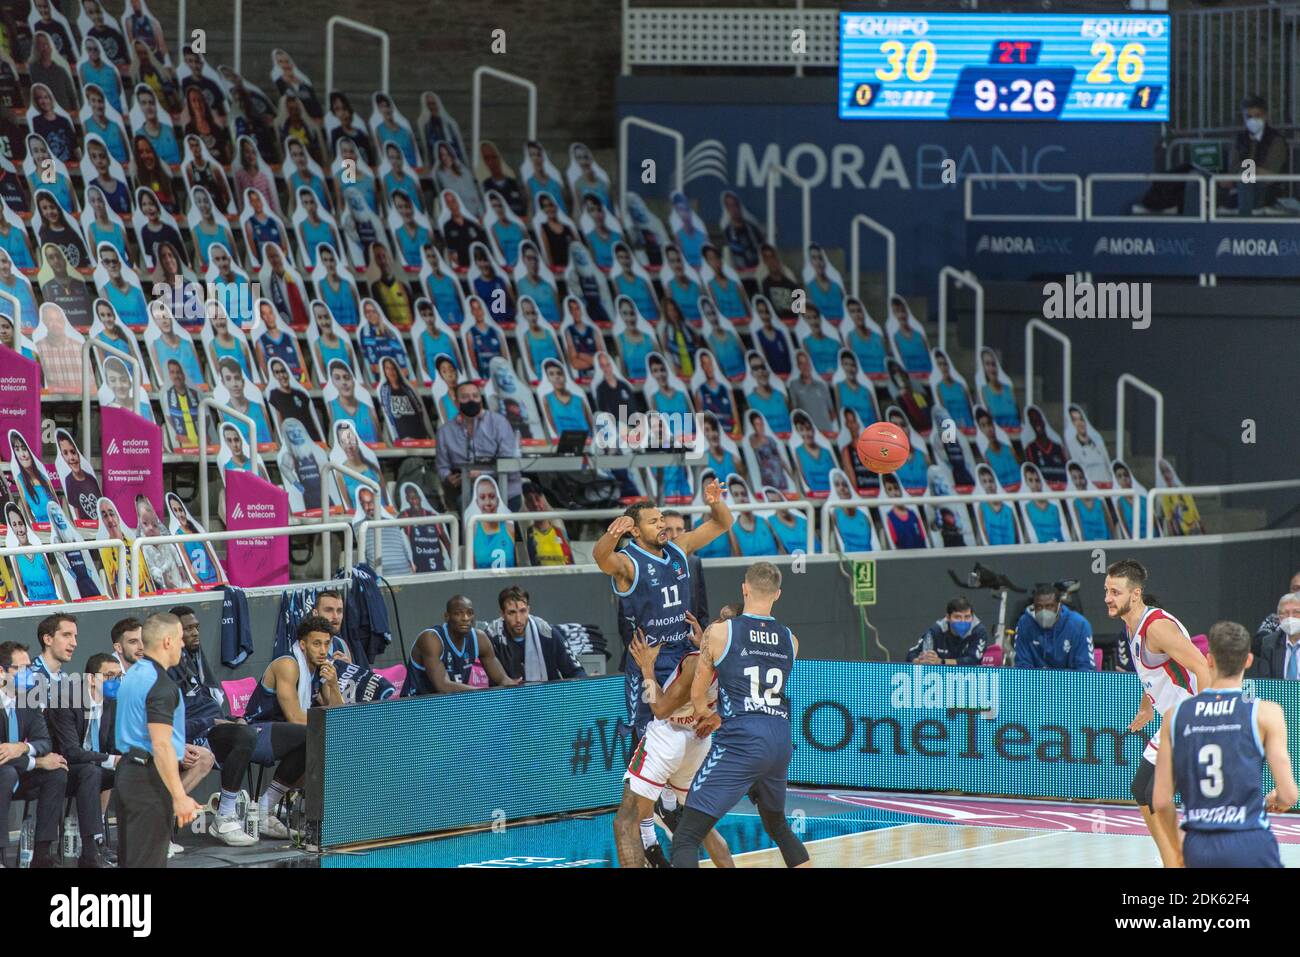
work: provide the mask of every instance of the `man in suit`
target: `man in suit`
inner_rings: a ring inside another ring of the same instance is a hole
[[[8,816],[12,802],[35,799],[37,803],[33,867],[53,867],[53,848],[59,838],[63,802],[68,780],[67,762],[62,756],[52,752],[52,740],[44,717],[38,708],[27,706],[27,693],[32,687],[31,657],[26,647],[14,642],[0,643],[0,867],[8,841]]]
[[[68,766],[70,790],[75,789],[77,812],[82,834],[82,851],[79,867],[116,866],[116,856],[104,839],[103,815],[110,797],[119,756],[110,750],[113,715],[108,706],[115,697],[122,673],[121,666],[113,655],[100,653],[90,656],[83,675],[69,676],[80,683],[79,693],[52,697],[46,716],[53,741],[54,751],[64,757]],[[90,778],[92,783],[85,785],[84,778]]]
[[[1279,600],[1277,614],[1278,623],[1274,630],[1256,635],[1259,645],[1259,650],[1246,677],[1294,680],[1300,680],[1300,592],[1289,592]]]
[[[692,595],[692,607],[690,611],[703,628],[711,622],[708,610],[708,602],[704,575],[700,557],[692,551],[687,557]],[[631,642],[635,636],[628,616],[623,613],[623,604],[621,598],[618,607],[618,625],[624,651],[619,670],[625,672],[628,650]],[[668,532],[668,540],[673,541],[686,532],[686,520],[682,513],[666,508],[662,513],[664,527]]]

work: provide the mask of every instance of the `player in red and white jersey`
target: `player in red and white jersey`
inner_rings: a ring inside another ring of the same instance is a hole
[[[654,718],[647,726],[623,778],[634,802],[625,801],[615,816],[614,825],[621,866],[642,866],[634,851],[639,843],[646,859],[663,857],[653,830],[653,816],[660,793],[670,787],[683,802],[697,771],[708,755],[718,720],[697,724],[689,694],[699,659],[698,648],[687,653],[661,687],[653,678],[655,661],[661,646],[650,646],[639,633],[628,649],[646,677],[646,693]],[[714,829],[702,842],[716,867],[734,867],[726,841]],[[716,676],[708,693],[708,707],[716,714],[717,684]],[[672,834],[674,818],[660,810],[665,828]],[[692,637],[697,646],[701,632],[692,615]],[[637,842],[637,829],[642,832]]]
[[[1142,701],[1128,731],[1137,733],[1150,722],[1158,711],[1163,719],[1182,701],[1208,686],[1211,679],[1208,661],[1191,641],[1187,630],[1180,621],[1162,609],[1146,606],[1144,599],[1147,577],[1146,569],[1137,560],[1125,559],[1109,565],[1105,582],[1105,602],[1109,617],[1122,619],[1133,662],[1144,689]],[[1158,742],[1153,736],[1147,745],[1132,784],[1131,790],[1166,867],[1182,867],[1176,820],[1173,826],[1156,816],[1154,806],[1154,784]]]

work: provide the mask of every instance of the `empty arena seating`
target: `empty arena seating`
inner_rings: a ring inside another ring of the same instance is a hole
[[[690,464],[620,470],[610,478],[624,502],[644,495],[683,505],[701,501],[704,473],[723,482],[734,502],[768,501],[771,511],[749,513],[718,556],[790,553],[805,541],[803,502],[835,506],[815,547],[848,551],[1118,538],[1132,534],[1132,501],[1096,497],[1111,486],[1145,492],[1077,404],[1056,424],[1022,397],[994,348],[973,356],[932,347],[925,320],[897,295],[874,317],[832,263],[838,243],[784,251],[730,188],[708,197],[630,192],[620,209],[616,181],[586,145],[527,141],[513,166],[505,148],[483,140],[475,156],[436,92],[425,92],[412,122],[383,90],[365,99],[311,86],[284,50],[242,77],[189,49],[169,54],[159,28],[136,35],[137,20],[86,19],[10,52],[24,79],[4,139],[0,228],[0,346],[39,363],[43,415],[61,426],[53,473],[39,450],[11,438],[7,514],[23,521],[7,545],[63,540],[46,510],[66,504],[71,533],[126,538],[162,527],[156,515],[121,516],[98,492],[100,413],[121,407],[159,425],[169,464],[215,455],[219,473],[256,471],[288,491],[294,522],[365,517],[357,491],[375,485],[380,515],[433,516],[462,507],[414,484],[416,506],[390,490],[399,466],[423,460],[432,474],[438,427],[456,417],[455,383],[478,380],[489,407],[508,416],[526,451],[546,450],[566,434],[650,411],[663,415],[646,426],[652,446],[700,449]],[[49,571],[65,564],[51,553],[4,570],[7,601],[96,598]],[[898,473],[881,479],[859,463],[853,445],[863,427],[884,419],[908,433],[913,451]],[[200,545],[162,587],[202,587],[222,580],[215,550]],[[1186,534],[1200,527],[1189,501],[1160,511],[1157,534]],[[473,542],[514,528],[520,564],[534,553],[524,521],[477,527]],[[168,495],[170,531],[196,533],[195,502]],[[1070,489],[1082,497],[999,502],[998,495]],[[115,577],[111,548],[99,550],[106,581]],[[937,496],[979,496],[978,500],[925,503]],[[89,391],[90,423],[78,410]],[[1170,466],[1160,484],[1179,484]],[[88,342],[90,378],[81,374]]]

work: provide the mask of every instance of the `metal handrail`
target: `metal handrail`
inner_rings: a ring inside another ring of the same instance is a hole
[[[59,553],[78,551],[92,551],[113,548],[119,552],[119,564],[117,576],[117,595],[124,597],[127,581],[127,545],[122,539],[114,538],[102,540],[83,540],[79,542],[65,542],[20,546],[0,546],[0,557],[36,554]]]
[[[1165,156],[1165,169],[1169,168],[1173,160],[1173,153],[1175,148],[1181,145],[1188,145],[1198,143],[1212,142],[1219,145],[1232,143],[1232,137],[1194,136],[1187,137],[1177,137],[1170,139],[1166,145]]]
[[[1169,497],[1186,494],[1222,495],[1250,491],[1267,491],[1294,488],[1300,488],[1300,479],[1287,479],[1243,483],[1155,488],[1149,489],[1145,495],[1147,507],[1146,534],[1148,538],[1153,538],[1155,529],[1155,500],[1160,497]]]
[[[138,414],[140,406],[140,395],[143,378],[139,360],[134,356],[95,338],[88,337],[83,340],[81,351],[81,361],[83,382],[82,401],[82,453],[89,456],[91,448],[91,405],[93,376],[91,366],[91,356],[93,352],[99,351],[126,361],[132,374],[132,404],[131,411]]]
[[[1280,225],[1294,226],[1300,217],[1296,215],[1276,216],[1240,216],[1235,213],[1219,216],[1217,212],[1218,205],[1213,191],[1211,192],[1208,218],[1210,222],[1225,222]],[[1285,182],[1300,182],[1300,174],[1260,174],[1255,177],[1254,183]],[[1221,183],[1243,185],[1239,173],[1235,174],[1216,174],[1210,177],[1212,186],[1217,188]]]
[[[204,529],[209,526],[208,453],[207,430],[209,409],[214,409],[230,416],[247,426],[250,453],[254,466],[254,474],[267,474],[258,448],[256,423],[251,417],[217,401],[210,397],[204,397],[199,404],[199,454],[200,458],[199,479],[201,509]]]
[[[347,27],[361,33],[379,38],[381,42],[381,90],[385,93],[389,92],[390,59],[389,36],[387,32],[344,16],[335,15],[328,20],[326,26],[326,79],[324,92],[327,97],[334,92],[334,32],[336,26]]]
[[[467,160],[472,165],[478,161],[480,144],[482,93],[482,76],[489,75],[508,83],[520,86],[527,90],[529,99],[528,114],[528,140],[537,140],[538,89],[535,83],[521,76],[486,66],[479,66],[474,71],[472,77],[472,123],[473,157]]]
[[[233,0],[234,4],[233,39],[233,69],[236,74],[241,73],[242,58],[241,54],[242,40],[242,0]],[[186,32],[187,18],[187,0],[178,0],[177,27],[177,34],[182,45],[187,45],[191,42]]]
[[[959,270],[952,266],[946,265],[939,270],[938,280],[939,284],[938,297],[939,348],[946,352],[947,348],[946,338],[948,301],[947,282],[950,278],[955,283],[971,289],[975,295],[976,356],[983,347],[984,335],[984,291],[982,285],[973,272]]]
[[[616,518],[625,514],[625,508],[606,508],[569,511],[554,510],[537,512],[476,514],[465,517],[465,570],[471,571],[475,569],[473,550],[474,526],[489,522],[525,522],[541,520],[575,520]],[[755,502],[728,505],[729,509],[733,514],[740,513],[785,510],[797,510],[805,513],[807,532],[807,555],[815,552],[815,515],[814,504],[806,499],[781,502]],[[675,507],[675,511],[685,514],[702,514],[710,511],[710,507],[701,503]]]
[[[423,526],[428,525],[447,525],[450,529],[450,553],[447,557],[452,566],[447,570],[454,570],[460,551],[460,530],[459,519],[453,515],[440,514],[431,516],[414,516],[402,518],[367,519],[357,525],[357,552],[364,559],[367,554],[367,541],[370,529],[374,528]],[[382,539],[377,539],[377,556],[382,562]]]
[[[1084,219],[1091,222],[1201,222],[1206,220],[1206,203],[1208,195],[1206,177],[1197,173],[1095,173],[1085,176]],[[1198,188],[1197,214],[1191,215],[1178,214],[1174,215],[1155,214],[1097,215],[1093,214],[1093,182],[1194,182]]]
[[[1130,373],[1124,373],[1118,377],[1116,385],[1116,458],[1127,462],[1124,453],[1125,437],[1126,385],[1131,386],[1149,395],[1155,402],[1155,453],[1157,474],[1164,455],[1164,397],[1162,392]]]
[[[768,242],[776,246],[776,215],[775,196],[778,174],[784,175],[800,187],[802,196],[802,249],[806,256],[807,248],[811,244],[812,230],[811,198],[812,182],[779,163],[772,163],[768,168],[768,174],[766,184],[766,225]]]
[[[672,139],[675,145],[674,192],[682,192],[684,187],[685,137],[679,130],[635,116],[626,116],[619,123],[619,150],[618,155],[620,163],[619,190],[619,216],[626,216],[627,181],[629,177],[626,165],[628,156],[629,127],[636,126]]]
[[[1038,330],[1062,343],[1063,355],[1062,359],[1063,365],[1062,379],[1063,387],[1063,408],[1067,409],[1071,402],[1072,388],[1072,344],[1069,337],[1040,319],[1034,317],[1025,326],[1025,372],[1024,377],[1025,407],[1034,404],[1034,329]]]
[[[140,552],[144,546],[223,541],[245,538],[272,538],[320,534],[325,540],[331,532],[343,532],[345,540],[345,556],[350,568],[353,562],[354,531],[351,525],[345,522],[332,522],[303,526],[281,526],[265,528],[252,528],[192,534],[172,534],[160,536],[146,536],[135,539],[130,546],[132,562],[137,564],[140,560]],[[140,576],[136,575],[132,584],[132,599],[140,598]],[[329,581],[331,569],[327,561],[324,567],[324,579]]]
[[[896,237],[894,232],[866,214],[856,214],[851,223],[851,283],[854,296],[861,301],[859,257],[860,253],[860,237],[859,226],[865,226],[883,237],[886,244],[887,303],[896,293]]]
[[[337,473],[351,478],[373,489],[381,498],[383,490],[379,482],[342,464],[335,464],[327,459],[321,469],[321,521],[325,523],[331,511],[328,482],[330,475]],[[323,559],[324,566],[327,570],[331,567],[332,548],[330,539],[326,536],[322,539],[324,552]],[[340,490],[339,498],[346,513],[350,505],[345,494],[346,486]]]
[[[1094,489],[987,494],[982,492],[964,495],[954,494],[939,496],[919,496],[909,495],[889,498],[879,497],[872,499],[857,498],[842,500],[826,500],[823,504],[821,519],[822,540],[828,543],[831,529],[831,515],[833,511],[852,507],[871,508],[881,508],[912,505],[927,506],[954,504],[964,505],[981,502],[1018,502],[1100,498],[1111,499],[1132,498],[1134,507],[1132,531],[1136,539],[1138,528],[1138,504],[1142,493],[1137,489]]]
[[[977,173],[966,176],[964,183],[964,213],[966,222],[1023,222],[1027,221],[1046,222],[1076,222],[1083,220],[1083,207],[1084,185],[1083,178],[1077,174],[1055,173],[1034,174],[1006,173]],[[1075,211],[1073,215],[1050,214],[972,214],[973,186],[976,182],[1032,182],[1036,183],[1059,182],[1073,183],[1075,190]]]

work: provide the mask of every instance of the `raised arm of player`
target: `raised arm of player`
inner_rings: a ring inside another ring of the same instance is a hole
[[[1147,631],[1147,645],[1153,653],[1166,653],[1196,678],[1196,691],[1203,690],[1208,687],[1212,680],[1210,668],[1204,655],[1174,623],[1164,619],[1160,619],[1151,623]]]
[[[703,490],[705,503],[710,507],[710,517],[694,528],[680,535],[675,542],[685,553],[689,554],[705,547],[721,535],[729,532],[734,522],[734,518],[724,500],[722,487],[715,478]]]
[[[606,532],[597,542],[593,549],[593,559],[602,572],[611,576],[618,591],[627,591],[633,583],[635,570],[632,560],[626,555],[615,550],[623,537],[636,527],[633,519],[625,515],[617,518],[611,523]]]
[[[1160,732],[1160,744],[1157,756],[1153,797],[1153,806],[1156,817],[1162,820],[1167,833],[1176,835],[1175,840],[1177,844],[1179,867],[1182,861],[1182,833],[1178,826],[1177,815],[1174,803],[1175,785],[1173,763],[1173,746],[1170,730],[1175,712],[1172,712],[1162,724]]]
[[[1283,710],[1276,702],[1261,701],[1256,710],[1267,764],[1277,786],[1264,798],[1267,809],[1280,813],[1288,810],[1295,805],[1299,796],[1288,749],[1288,731]]]
[[[492,641],[484,635],[482,640],[478,642],[479,659],[492,684],[496,686],[508,687],[520,684],[518,680],[509,677],[496,656]]]
[[[419,655],[420,663],[424,666],[436,693],[465,692],[477,690],[471,686],[454,680],[449,676],[441,660],[441,638],[435,630],[430,629],[420,635],[413,650],[413,656]]]

